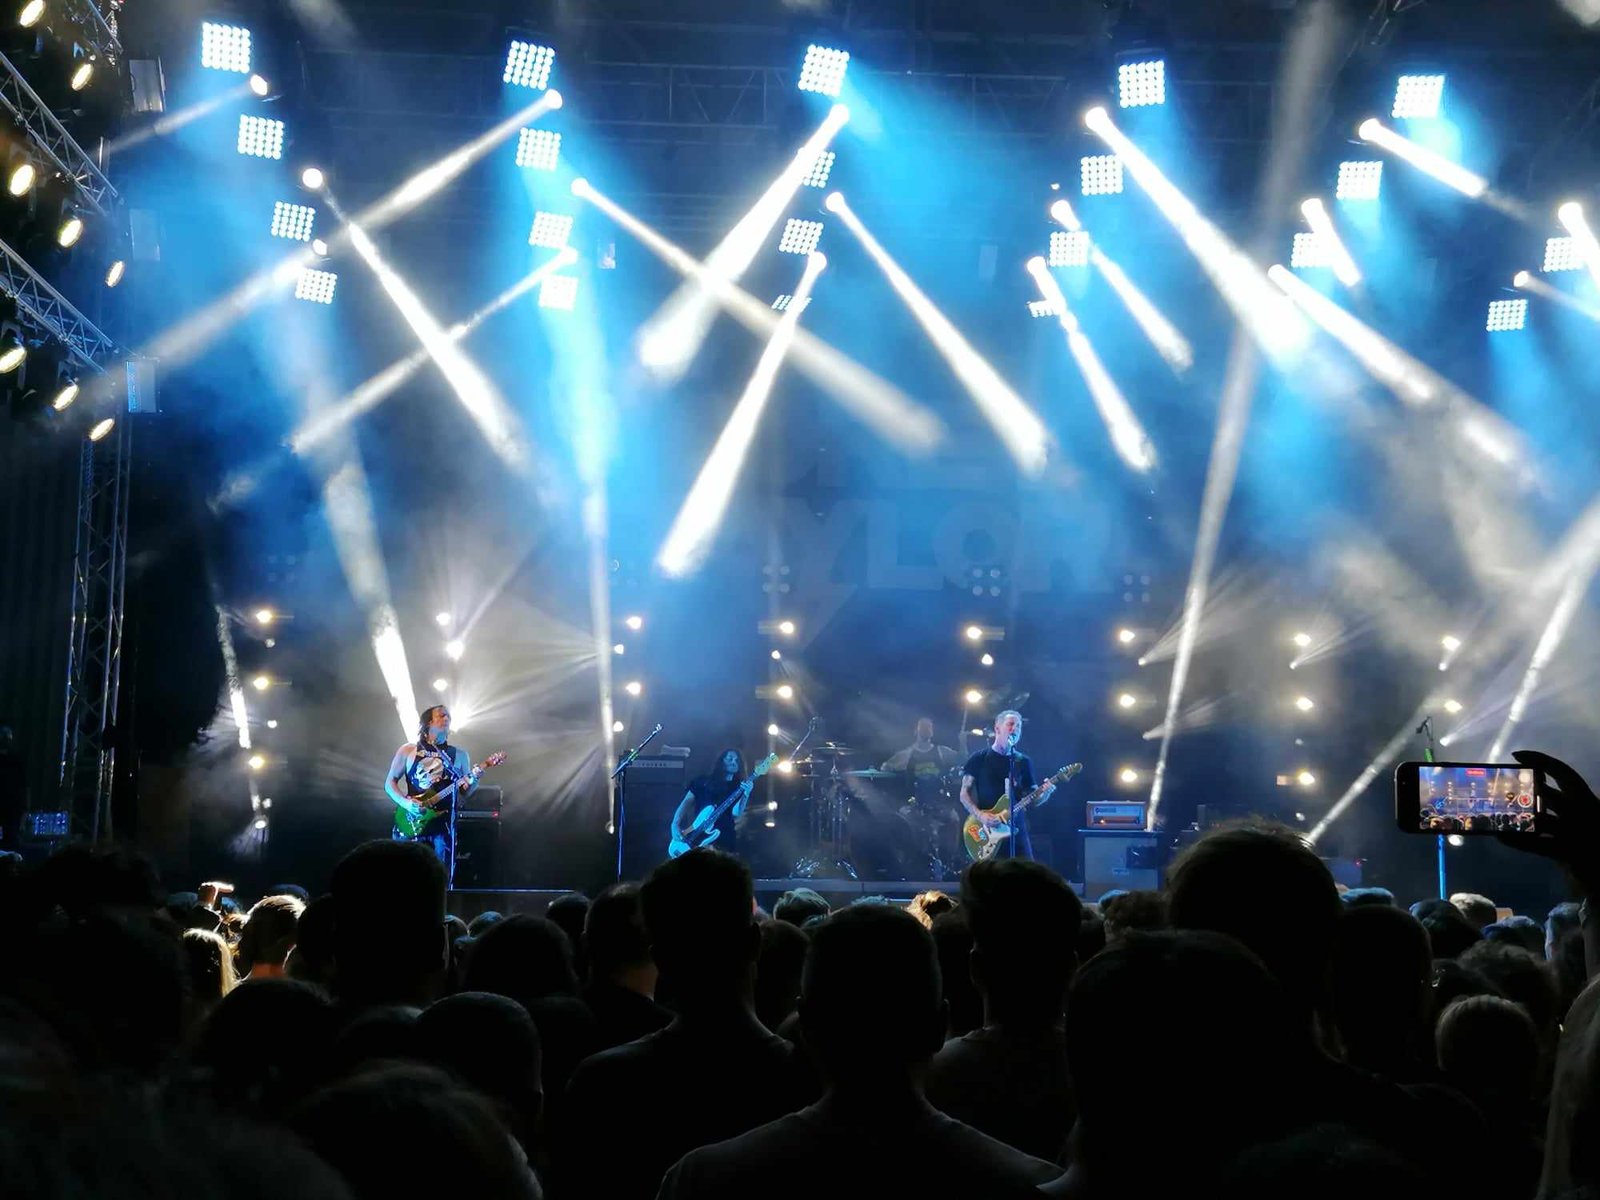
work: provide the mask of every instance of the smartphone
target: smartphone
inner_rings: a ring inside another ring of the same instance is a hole
[[[1501,764],[1412,761],[1400,764],[1395,771],[1395,820],[1402,832],[1432,834],[1473,834],[1538,833],[1544,804],[1544,781],[1542,772],[1515,763]]]

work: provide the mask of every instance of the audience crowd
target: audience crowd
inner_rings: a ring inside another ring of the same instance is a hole
[[[1046,865],[1006,858],[969,866],[958,888],[896,904],[876,897],[837,909],[809,888],[784,894],[765,916],[743,863],[714,849],[696,850],[596,896],[564,895],[545,913],[450,918],[441,864],[422,846],[373,841],[348,853],[321,897],[284,884],[245,909],[224,882],[169,896],[153,864],[131,852],[69,847],[33,867],[5,859],[0,886],[0,1177],[8,1194],[41,1198],[162,1196],[390,1200],[396,1195],[625,1200],[850,1196],[1262,1197],[1447,1196],[1455,1200],[1600,1200],[1600,985],[1587,901],[1600,885],[1600,801],[1565,763],[1525,754],[1555,782],[1556,832],[1532,846],[1565,869],[1576,899],[1534,920],[1472,893],[1403,906],[1383,888],[1342,889],[1298,834],[1265,824],[1210,831],[1172,863],[1162,892],[1117,892],[1087,902]]]

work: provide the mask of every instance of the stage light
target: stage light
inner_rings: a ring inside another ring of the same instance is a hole
[[[569,242],[575,218],[570,215],[554,213],[541,210],[536,212],[528,241],[531,246],[558,249],[565,247]]]
[[[126,264],[124,260],[118,259],[112,262],[108,268],[105,277],[105,285],[109,288],[115,288],[121,282],[126,270]]]
[[[274,620],[276,616],[275,612],[270,608],[264,607],[256,610],[253,615],[257,623],[263,625],[270,625]]]
[[[310,243],[311,250],[318,260],[325,261],[329,256],[330,252],[328,243],[323,238],[313,238]]]
[[[1462,644],[1461,640],[1457,636],[1447,634],[1441,638],[1441,645],[1448,653],[1454,653],[1459,650]]]
[[[1525,298],[1490,301],[1485,327],[1488,332],[1505,332],[1522,330],[1525,326],[1528,310],[1528,302]]]
[[[612,722],[612,732],[615,734],[622,733],[625,728],[624,722],[617,720]]]
[[[793,772],[794,766],[792,761],[787,759],[777,763],[777,769],[784,774],[789,774]]]
[[[965,338],[873,236],[841,196],[836,209],[846,226],[871,256],[932,341],[936,349],[968,391],[978,408],[1024,474],[1035,477],[1044,469],[1049,456],[1050,436],[1042,420]]]
[[[1461,848],[1466,844],[1464,835],[1451,834],[1446,837],[1447,844],[1453,848]]]
[[[13,197],[20,197],[32,188],[37,178],[37,170],[31,161],[23,159],[10,172],[7,183],[7,190]]]
[[[1471,198],[1482,197],[1489,189],[1485,179],[1437,153],[1389,129],[1374,118],[1368,118],[1358,127],[1358,135],[1363,139],[1391,152],[1446,185]]]
[[[635,680],[626,682],[624,689],[628,695],[635,697],[641,696],[644,687],[640,681]]]
[[[1600,285],[1600,244],[1588,222],[1582,205],[1575,201],[1569,201],[1560,205],[1557,211],[1557,218],[1572,236],[1577,253],[1589,270],[1597,285]]]
[[[821,222],[795,218],[790,218],[784,227],[778,248],[780,252],[801,255],[808,255],[816,250],[824,227]]]
[[[63,411],[73,403],[80,393],[80,387],[77,381],[69,379],[58,391],[52,401],[52,406],[55,411],[59,412]]]
[[[257,831],[265,831],[268,827],[268,822],[266,818],[260,817],[253,822],[253,828]]]
[[[769,811],[777,811],[779,806],[777,800],[770,800],[767,806]]]
[[[1302,769],[1297,773],[1296,778],[1299,785],[1308,788],[1315,785],[1317,781],[1314,773],[1309,770]]]
[[[258,753],[250,755],[247,761],[249,766],[253,770],[260,770],[264,768],[266,764],[266,758],[262,755]]]
[[[1027,307],[1031,316],[1035,318],[1060,317],[1061,313],[1051,302],[1043,299],[1027,301]]]
[[[976,689],[968,689],[964,694],[964,700],[969,705],[976,705],[982,702],[983,698],[983,693]]]
[[[0,342],[0,374],[8,373],[17,369],[25,360],[27,352],[23,343],[14,335],[6,335],[5,339]]]
[[[441,611],[436,613],[434,619],[437,625],[441,627],[446,627],[450,625],[452,621],[452,614],[447,611]]]
[[[1120,770],[1118,777],[1119,782],[1125,785],[1134,785],[1138,783],[1140,779],[1140,775],[1138,771],[1130,767],[1125,767]]]
[[[1115,155],[1094,155],[1080,157],[1080,188],[1082,196],[1090,196],[1120,194],[1124,190],[1123,167],[1121,159]]]
[[[1122,108],[1128,108],[1164,105],[1166,98],[1164,59],[1121,63],[1118,68],[1119,103]]]
[[[782,659],[781,651],[774,649],[770,651],[770,658],[775,661],[778,661]]]
[[[270,93],[270,85],[268,80],[259,74],[252,74],[248,81],[249,90],[258,98],[264,98]]]
[[[267,728],[274,730],[278,728],[279,723],[277,719],[270,719],[265,722]]]
[[[1438,116],[1445,79],[1443,74],[1416,74],[1398,76],[1391,116],[1398,119],[1426,119]]]
[[[642,629],[644,622],[642,615],[633,614],[628,616],[624,622],[627,628],[633,631],[638,631]]]
[[[787,701],[793,699],[794,695],[794,688],[788,684],[782,684],[776,690],[776,694],[779,698]]]
[[[579,281],[576,276],[553,274],[545,277],[541,282],[538,294],[538,308],[559,311],[574,311],[576,304]]]
[[[1082,267],[1088,264],[1090,243],[1088,234],[1083,231],[1055,231],[1050,234],[1048,262],[1049,267]]]
[[[1310,697],[1304,696],[1300,696],[1294,702],[1296,708],[1302,712],[1311,712],[1315,707],[1315,703]]]
[[[1361,282],[1362,275],[1356,263],[1341,239],[1323,202],[1319,198],[1313,197],[1302,202],[1302,212],[1319,241],[1323,253],[1338,280],[1346,287],[1353,287]]]
[[[1460,702],[1453,699],[1449,699],[1443,702],[1443,707],[1446,712],[1451,715],[1459,714],[1462,710],[1463,706]]]
[[[251,32],[245,27],[205,21],[202,25],[201,64],[203,68],[246,74],[251,70]],[[23,20],[24,26],[33,23]],[[41,12],[44,4],[39,4]]]
[[[264,641],[264,645],[269,649],[276,647],[276,639],[268,637]]]
[[[810,305],[811,297],[803,297],[797,301],[792,294],[782,294],[775,298],[771,306],[773,310],[781,313],[786,312],[794,305],[796,312],[803,312]]]
[[[835,97],[840,93],[851,56],[847,51],[812,44],[807,47],[797,85],[799,90]]]
[[[796,626],[794,622],[786,619],[779,622],[777,627],[779,632],[785,636],[793,636],[796,631]]]
[[[1584,263],[1575,238],[1568,236],[1563,237],[1553,237],[1546,240],[1542,271],[1548,273],[1579,270],[1583,268]]]
[[[240,116],[236,143],[238,154],[276,160],[281,159],[285,135],[284,121],[244,114]]]
[[[302,266],[298,274],[294,294],[295,298],[327,305],[332,303],[337,282],[337,274]]]
[[[1383,162],[1379,160],[1350,160],[1339,163],[1336,190],[1336,198],[1343,201],[1358,202],[1376,201],[1380,198]]]
[[[456,638],[446,642],[444,648],[446,656],[452,661],[459,661],[464,655],[465,644],[462,639]]]
[[[970,640],[976,641],[981,639],[984,635],[983,629],[977,625],[968,625],[964,631],[965,636]]]
[[[93,442],[98,442],[108,435],[115,426],[115,419],[107,416],[95,424],[88,432],[88,439]]]
[[[304,242],[310,239],[315,217],[315,209],[310,206],[281,201],[275,201],[271,226],[271,236]]]
[[[782,731],[776,723],[772,723],[768,725],[767,730],[768,735],[772,737],[776,737],[780,736]]]
[[[540,90],[547,88],[556,53],[551,47],[513,39],[508,48],[502,82],[518,87]]]
[[[73,212],[67,215],[58,228],[56,235],[57,244],[62,248],[71,248],[81,239],[84,229],[84,222],[81,216]]]
[[[44,13],[46,7],[45,0],[28,0],[19,12],[18,23],[22,28],[32,28]]]
[[[1118,642],[1124,645],[1130,645],[1136,640],[1137,636],[1136,631],[1130,628],[1123,628],[1118,630],[1117,637]]]
[[[251,683],[255,690],[260,691],[264,691],[270,688],[272,681],[268,675],[260,674],[252,678]]]
[[[1121,693],[1117,699],[1118,706],[1123,709],[1130,709],[1136,706],[1138,702],[1137,697],[1130,693]]]
[[[435,678],[432,682],[432,686],[435,691],[442,693],[448,691],[449,687],[449,681],[444,678]]]
[[[994,665],[994,658],[992,654],[986,653],[980,657],[980,664],[987,667]]]
[[[561,141],[561,133],[535,128],[520,129],[516,154],[516,163],[519,167],[552,172],[558,164]]]
[[[809,172],[803,180],[803,186],[821,189],[827,185],[836,157],[835,151],[827,150],[818,154]]]
[[[1312,269],[1329,267],[1331,263],[1329,252],[1323,240],[1316,232],[1294,232],[1290,266],[1296,269]]]

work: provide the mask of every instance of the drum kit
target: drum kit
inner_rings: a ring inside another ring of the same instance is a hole
[[[809,781],[811,808],[811,851],[794,863],[795,878],[841,877],[857,880],[864,871],[869,877],[941,881],[958,876],[965,861],[960,843],[959,766],[942,773],[935,788],[915,789],[907,773],[874,768],[848,769],[846,761],[857,753],[853,748],[833,741],[808,746],[805,754],[793,760],[795,772]]]

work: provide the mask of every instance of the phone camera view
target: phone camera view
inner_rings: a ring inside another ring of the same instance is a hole
[[[1418,770],[1418,791],[1420,831],[1441,833],[1532,832],[1538,804],[1534,770],[1514,767],[1421,765]]]

